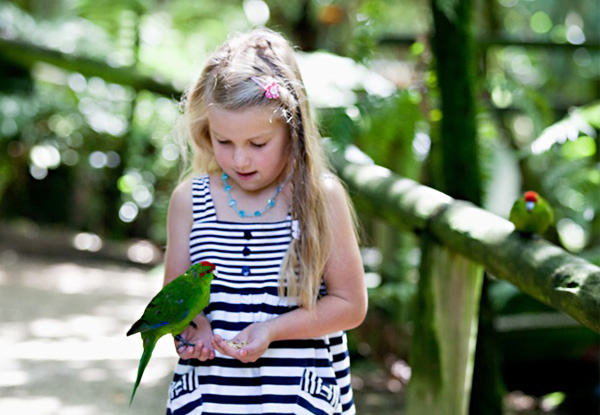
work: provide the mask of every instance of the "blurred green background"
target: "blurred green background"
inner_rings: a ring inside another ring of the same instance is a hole
[[[101,273],[118,266],[124,281],[139,281],[135,270],[154,269],[146,289],[119,291],[119,295],[133,295],[137,302],[125,309],[132,314],[110,315],[115,337],[137,315],[151,291],[159,286],[161,256],[166,236],[165,219],[170,193],[178,181],[181,162],[172,129],[179,115],[179,96],[201,69],[205,57],[231,33],[265,25],[284,33],[298,48],[298,61],[323,134],[340,146],[356,146],[355,154],[429,186],[434,181],[441,109],[434,55],[431,49],[431,3],[417,0],[244,0],[147,0],[25,0],[0,2],[0,283],[6,300],[15,308],[2,310],[1,332],[6,345],[45,333],[25,330],[14,339],[10,327],[40,319],[38,302],[62,304],[67,298],[27,300],[28,274],[43,278],[44,270],[62,264],[83,279],[93,269]],[[477,125],[484,208],[505,217],[519,192],[534,188],[548,199],[555,209],[556,222],[545,238],[600,266],[600,4],[595,0],[479,0],[472,3],[477,69],[476,79]],[[595,410],[598,400],[598,336],[530,299],[507,284],[495,282],[490,289],[503,356],[506,413],[586,413],[573,410]],[[359,213],[364,235],[362,250],[369,284],[370,312],[364,325],[350,333],[359,413],[402,413],[402,395],[410,374],[411,299],[414,293],[420,253],[416,236],[393,231],[385,223]],[[70,412],[63,402],[36,413],[125,413],[123,399],[137,363],[130,358],[130,377],[111,389],[106,373],[107,391],[99,393],[114,406],[72,406]],[[0,384],[0,409],[18,407],[36,394],[29,377],[15,383],[8,375]],[[121,286],[115,276],[99,279],[112,286]],[[54,335],[70,336],[66,326],[60,326]],[[437,0],[440,7],[451,7],[455,0]],[[43,376],[51,383],[56,369],[48,369]],[[158,378],[166,387],[168,368]],[[21,371],[12,361],[9,374]],[[17,352],[15,360],[29,360]],[[574,373],[584,374],[573,384]],[[582,398],[570,392],[580,389]],[[569,408],[570,398],[579,403]]]

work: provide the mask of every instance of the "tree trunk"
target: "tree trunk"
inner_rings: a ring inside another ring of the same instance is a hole
[[[452,197],[470,201],[477,205],[481,205],[482,189],[480,178],[476,120],[475,116],[476,108],[475,96],[476,82],[476,70],[472,19],[473,7],[473,0],[458,0],[452,1],[432,0],[432,8],[434,31],[432,45],[436,62],[436,70],[441,98],[442,119],[440,127],[441,139],[441,175],[436,177],[436,186]],[[474,376],[476,381],[473,387],[471,415],[484,414],[477,409],[481,405],[476,401],[480,399],[488,405],[485,415],[496,415],[502,412],[502,395],[495,386],[500,383],[499,374],[497,348],[482,348],[477,348]],[[492,323],[492,310],[489,302],[485,301],[480,305],[482,316],[478,333],[478,342],[485,344],[494,343],[495,335]],[[469,377],[468,386],[472,385]]]
[[[432,45],[435,57],[436,71],[441,99],[442,120],[440,125],[441,145],[441,177],[437,177],[435,186],[451,197],[469,201],[480,206],[481,196],[481,189],[476,124],[475,116],[476,106],[474,97],[476,88],[474,50],[471,19],[472,9],[471,0],[457,0],[453,2],[434,0],[432,4],[434,27],[435,31],[432,38]],[[448,4],[456,3],[452,11],[439,9],[440,3]]]

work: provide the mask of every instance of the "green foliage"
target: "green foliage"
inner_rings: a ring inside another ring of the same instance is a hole
[[[413,142],[417,133],[424,128],[423,117],[419,108],[420,96],[412,91],[399,91],[389,98],[366,97],[356,106],[323,110],[320,117],[320,123],[324,135],[329,136],[340,145],[354,144],[371,157],[376,164],[386,167],[405,176],[413,177],[417,175],[418,159],[421,155],[415,153]]]
[[[420,97],[408,91],[400,91],[393,97],[383,100],[375,100],[365,103],[361,119],[364,126],[364,133],[356,139],[356,144],[374,159],[375,163],[383,166],[409,177],[416,177],[416,162],[413,150],[413,141],[423,118],[418,105]]]
[[[160,246],[166,241],[165,220],[170,193],[178,181],[180,160],[171,132],[179,114],[176,97],[165,97],[151,91],[141,91],[43,65],[25,68],[3,61],[0,54],[0,216],[5,220],[26,218],[37,223],[96,233],[106,239],[148,238]],[[499,24],[493,36],[576,45],[572,47],[544,49],[520,45],[492,46],[479,56],[477,126],[483,180],[491,179],[497,147],[505,148],[516,161],[523,188],[538,190],[554,207],[557,218],[554,240],[600,265],[600,184],[598,134],[600,127],[600,105],[575,110],[588,126],[568,136],[553,132],[554,142],[542,152],[532,152],[532,145],[574,106],[598,100],[600,52],[584,43],[596,40],[600,15],[595,1],[564,2],[557,0],[493,0],[495,17]],[[441,164],[429,150],[439,144],[439,130],[442,119],[439,90],[441,79],[433,69],[431,45],[424,35],[431,32],[430,2],[383,0],[345,1],[266,0],[270,15],[267,25],[285,33],[292,41],[338,53],[386,72],[396,83],[399,91],[387,98],[373,97],[365,91],[352,91],[358,99],[347,107],[322,109],[317,114],[323,134],[344,145],[355,144],[375,162],[402,175],[429,182],[424,170],[439,170]],[[67,1],[18,0],[0,3],[0,30],[5,36],[70,54],[100,60],[110,66],[129,66],[146,75],[171,81],[179,91],[185,89],[200,69],[205,57],[233,31],[244,31],[252,26],[242,2],[230,0],[122,1],[71,0]],[[358,352],[384,363],[391,356],[406,357],[420,254],[414,239],[383,230],[387,226],[361,215],[366,244],[382,255],[380,261],[368,264],[370,311],[366,323],[349,335]],[[434,0],[444,15],[453,20],[458,0]],[[417,38],[410,47],[380,43],[381,38]],[[481,16],[475,16],[476,36],[486,37]],[[339,19],[325,22],[324,13],[330,6]],[[402,76],[394,63],[404,64],[409,76]],[[510,194],[500,196],[514,201]]]
[[[600,235],[600,197],[598,190],[600,183],[600,172],[598,168],[598,154],[597,141],[590,136],[598,137],[597,115],[600,104],[594,104],[585,108],[573,110],[569,116],[544,130],[543,134],[531,144],[532,155],[527,158],[527,166],[540,176],[540,187],[556,211],[556,225],[560,242],[569,250],[582,253],[589,250],[587,257],[590,261],[600,264],[600,256],[597,251]]]

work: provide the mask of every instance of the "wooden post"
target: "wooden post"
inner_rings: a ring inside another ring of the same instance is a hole
[[[408,386],[406,415],[466,415],[468,411],[477,334],[479,302],[483,275],[483,267],[440,245],[429,237],[424,236],[423,241],[420,278],[416,303],[417,311],[415,316],[410,357],[412,376]]]

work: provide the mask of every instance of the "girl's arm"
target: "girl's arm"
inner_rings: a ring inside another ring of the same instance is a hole
[[[189,237],[193,221],[192,183],[190,179],[178,185],[171,197],[167,218],[167,244],[165,256],[165,263],[164,286],[178,276],[184,273],[191,265],[189,241]],[[210,342],[212,335],[212,329],[207,318],[202,313],[193,319],[196,327],[190,326],[181,335],[196,346],[192,347],[183,347],[177,340],[175,343],[177,351],[181,358],[186,359],[194,358],[204,360],[214,358],[214,350]]]
[[[189,237],[193,221],[193,210],[192,191],[191,180],[180,183],[172,193],[167,218],[167,243],[165,257],[165,264],[164,285],[166,285],[178,276],[184,273],[191,265],[189,246]]]
[[[325,179],[326,188],[328,219],[332,226],[332,243],[331,254],[325,268],[324,279],[328,294],[317,300],[314,312],[302,308],[296,309],[266,322],[250,325],[238,335],[235,339],[247,342],[247,346],[239,350],[235,350],[225,343],[219,336],[215,336],[213,344],[218,350],[246,362],[255,361],[264,353],[271,341],[313,338],[343,330],[351,329],[361,324],[367,312],[367,296],[362,262],[345,191],[340,183],[334,179]]]

